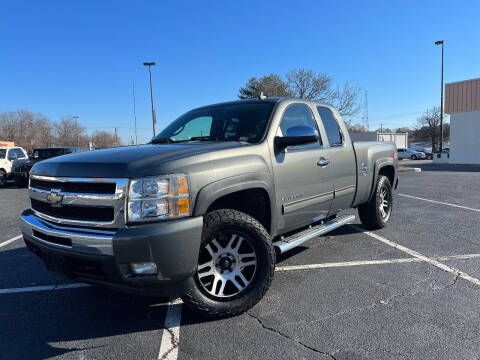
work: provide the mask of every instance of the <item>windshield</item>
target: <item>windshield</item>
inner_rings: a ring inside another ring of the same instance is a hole
[[[0,149],[0,159],[4,159],[6,155],[6,149]]]
[[[58,149],[52,148],[50,149],[35,149],[33,153],[33,159],[46,159],[62,155],[64,154],[64,149]]]
[[[243,141],[253,143],[259,142],[262,138],[264,133],[275,103],[271,102],[265,102],[263,103],[239,103],[233,104],[212,106],[190,111],[178,118],[155,137],[152,139],[152,143],[165,141],[172,142],[197,141]]]

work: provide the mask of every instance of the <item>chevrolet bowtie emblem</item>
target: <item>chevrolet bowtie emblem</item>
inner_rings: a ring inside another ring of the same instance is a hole
[[[63,195],[60,194],[61,190],[59,189],[51,189],[49,194],[47,195],[46,199],[53,205],[60,205],[63,199]]]

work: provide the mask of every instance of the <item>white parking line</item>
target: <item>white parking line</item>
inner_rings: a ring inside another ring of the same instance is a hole
[[[176,360],[178,356],[178,351],[180,331],[180,327],[182,307],[183,302],[180,299],[173,301],[169,304],[165,321],[164,329],[162,335],[160,348],[159,352],[158,359],[165,360]]]
[[[21,236],[23,235],[18,235],[10,239],[5,241],[5,242],[0,243],[0,248],[9,244],[23,237]]]
[[[80,283],[72,283],[70,284],[65,284],[56,286],[54,285],[38,286],[28,287],[14,288],[0,289],[0,294],[7,294],[16,293],[31,292],[44,291],[59,290],[77,288],[87,287],[91,285]]]
[[[407,258],[402,258],[379,260],[354,261],[346,262],[335,262],[329,263],[311,264],[301,265],[281,266],[277,266],[275,270],[279,272],[285,271],[304,270],[324,268],[341,267],[345,267],[367,265],[396,264],[394,263],[424,262],[425,260],[415,257],[411,257]],[[464,254],[462,255],[454,255],[437,257],[433,257],[431,259],[445,261],[443,260],[463,259],[467,259],[480,258],[480,254]]]
[[[443,270],[451,273],[457,276],[475,284],[480,286],[480,280],[462,271],[442,263],[434,259],[421,254],[404,246],[394,242],[374,233],[367,231],[360,227],[356,225],[348,225],[359,231],[388,245],[405,252],[410,255],[439,268]]]
[[[459,208],[473,211],[478,212],[480,212],[480,209],[477,209],[463,206],[449,203],[433,200],[413,196],[404,194],[397,194],[397,195],[409,198],[426,201],[428,202],[440,204]]]

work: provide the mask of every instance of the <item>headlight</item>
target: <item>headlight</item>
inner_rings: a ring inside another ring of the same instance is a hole
[[[130,179],[127,206],[128,210],[127,215],[127,220],[131,222],[141,222],[175,218],[186,216],[190,215],[189,191],[187,179],[185,175],[172,175],[152,178],[136,179]]]

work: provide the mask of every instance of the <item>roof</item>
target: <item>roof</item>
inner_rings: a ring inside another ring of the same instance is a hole
[[[456,82],[446,84],[445,89],[445,112],[450,114],[454,113],[476,111],[480,111],[480,78],[474,79]]]
[[[277,103],[285,101],[299,101],[307,103],[314,103],[322,106],[331,107],[330,105],[318,102],[319,101],[289,97],[267,97],[264,99],[253,98],[247,99],[242,99],[226,102],[207,105],[203,106],[194,109],[192,110],[197,110],[214,106],[219,106],[239,104],[250,103],[254,104],[255,103]]]

